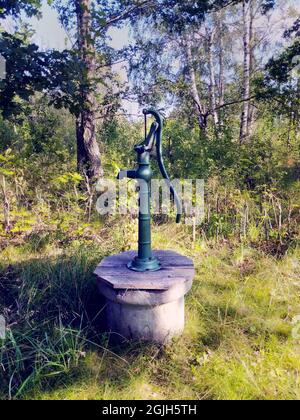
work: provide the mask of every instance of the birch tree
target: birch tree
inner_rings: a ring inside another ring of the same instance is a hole
[[[190,94],[193,100],[199,126],[201,131],[205,132],[207,127],[207,116],[208,118],[206,107],[202,100],[200,95],[200,91],[197,85],[197,78],[195,68],[195,63],[192,50],[192,41],[190,35],[185,37],[186,47],[186,53],[188,74]]]
[[[209,89],[210,103],[211,111],[215,128],[219,125],[219,119],[217,109],[216,81],[216,70],[214,54],[214,45],[215,37],[217,32],[217,28],[214,24],[211,29],[206,28],[207,48],[208,57],[209,77],[210,78]]]
[[[243,30],[243,69],[242,92],[242,97],[243,101],[241,117],[240,128],[240,144],[244,143],[249,133],[249,118],[250,106],[248,98],[250,97],[250,93],[251,59],[251,35],[252,21],[251,6],[252,0],[243,0],[242,8]]]

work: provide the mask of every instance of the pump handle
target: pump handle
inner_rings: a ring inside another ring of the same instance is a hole
[[[154,134],[156,139],[155,144],[156,142],[156,151],[159,168],[162,175],[170,189],[171,193],[176,205],[177,209],[176,223],[180,223],[182,215],[182,204],[172,184],[165,167],[163,158],[162,149],[162,141],[163,121],[162,117],[158,111],[153,108],[143,109],[143,113],[146,117],[148,115],[152,115],[155,119],[157,126]]]

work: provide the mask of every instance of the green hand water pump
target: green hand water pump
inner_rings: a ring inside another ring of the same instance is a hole
[[[164,164],[162,153],[162,143],[163,121],[161,115],[154,109],[150,108],[143,111],[145,118],[145,138],[143,142],[135,146],[134,149],[137,154],[137,160],[138,166],[136,170],[120,171],[118,179],[128,178],[138,180],[139,184],[138,190],[139,192],[139,222],[138,245],[138,254],[128,265],[129,269],[140,272],[153,271],[157,271],[162,269],[158,259],[153,256],[151,244],[151,182],[153,175],[151,168],[151,157],[156,156],[161,174],[166,181],[177,208],[177,212],[176,223],[180,223],[182,211],[182,204],[177,194],[172,185]],[[155,120],[152,124],[149,132],[147,135],[147,115],[153,116]]]

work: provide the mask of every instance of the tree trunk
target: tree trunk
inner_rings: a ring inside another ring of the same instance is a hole
[[[225,102],[225,88],[224,61],[224,43],[222,29],[222,23],[220,19],[219,46],[219,77],[218,84],[219,82],[218,90],[219,96],[218,101],[219,99],[219,106],[223,106]],[[223,126],[224,124],[221,108],[218,113],[219,123],[220,126]]]
[[[7,233],[11,228],[10,219],[10,205],[9,194],[6,187],[6,181],[4,176],[2,174],[2,182],[1,187],[3,198],[3,206],[4,224],[4,228]]]
[[[207,41],[208,55],[210,82],[209,88],[210,100],[210,105],[214,123],[215,128],[217,128],[219,121],[218,113],[216,109],[217,108],[216,91],[216,75],[214,59],[213,50],[214,41],[215,33],[215,29],[214,27],[211,31],[207,29]]]
[[[195,105],[195,110],[197,115],[199,127],[202,132],[206,134],[207,124],[207,114],[204,106],[201,101],[196,79],[196,73],[194,67],[194,62],[192,52],[192,42],[188,36],[185,41],[186,43],[186,50],[188,70],[189,79],[190,87],[190,93]]]
[[[250,32],[251,20],[251,11],[249,3],[253,0],[243,0],[243,49],[244,53],[243,74],[243,86],[242,91],[244,100],[242,110],[241,116],[240,133],[240,144],[244,143],[249,133],[249,116],[250,104],[248,100],[247,100],[250,96],[250,78],[251,74],[250,70],[251,62]]]
[[[102,166],[99,146],[96,139],[96,101],[94,93],[96,89],[95,84],[96,57],[92,34],[91,0],[76,0],[77,25],[79,57],[81,61],[82,65],[80,93],[80,109],[76,120],[77,154],[78,170],[86,175],[90,179],[95,179],[103,176],[103,170]]]
[[[250,0],[249,7],[250,8],[249,15],[249,37],[250,59],[250,84],[251,82],[252,76],[255,70],[255,36],[254,21],[255,17],[254,6],[254,1],[256,0]],[[248,127],[248,135],[251,135],[252,131],[253,121],[254,121],[256,108],[249,101]]]
[[[219,41],[219,106],[223,106],[225,102],[224,100],[225,92],[225,86],[224,79],[225,81],[224,70],[224,41],[223,36],[222,19],[222,15],[218,15],[218,27],[219,37],[218,35]]]

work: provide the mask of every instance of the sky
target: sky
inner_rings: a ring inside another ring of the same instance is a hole
[[[59,23],[57,13],[44,1],[42,12],[43,17],[40,19],[34,18],[30,20],[32,25],[36,32],[33,41],[41,47],[41,48],[46,49],[50,48],[62,50],[66,48],[69,44],[68,35]]]

